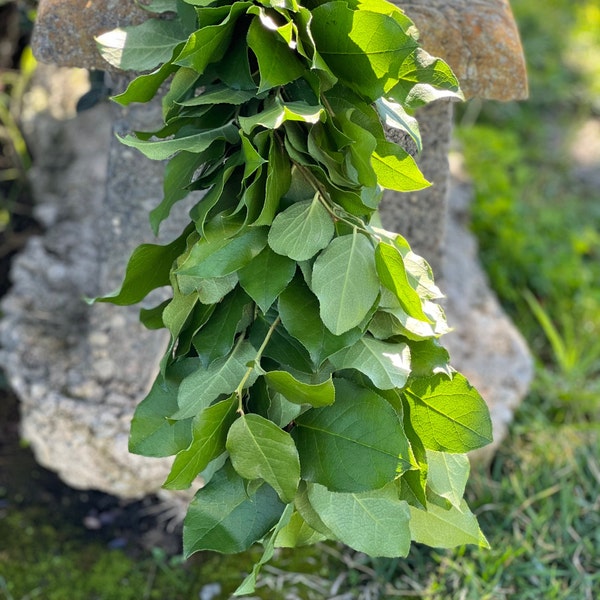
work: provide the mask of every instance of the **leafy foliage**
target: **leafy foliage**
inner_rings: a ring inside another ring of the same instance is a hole
[[[461,454],[490,442],[491,428],[485,403],[463,377],[453,372],[435,340],[447,329],[443,312],[433,301],[440,296],[426,262],[412,253],[404,238],[371,225],[383,187],[404,192],[428,186],[411,155],[386,139],[379,112],[389,124],[419,135],[410,111],[425,98],[459,94],[457,82],[447,66],[420,50],[409,18],[384,0],[309,2],[304,7],[294,0],[237,1],[173,0],[156,4],[173,17],[101,36],[102,54],[116,67],[148,70],[115,99],[125,105],[149,100],[169,77],[169,91],[162,97],[164,126],[157,131],[125,136],[122,141],[152,159],[167,160],[164,201],[150,215],[154,230],[189,190],[205,190],[204,196],[190,211],[191,223],[179,238],[167,246],[145,245],[134,251],[121,290],[101,299],[119,304],[136,303],[155,287],[171,284],[173,299],[144,314],[145,322],[169,329],[171,341],[153,389],[135,413],[131,435],[131,451],[158,456],[176,454],[166,488],[186,488],[200,475],[205,483],[192,502],[184,526],[185,555],[204,549],[236,554],[262,539],[266,552],[237,593],[251,593],[260,569],[278,545],[293,546],[325,539],[340,540],[371,555],[406,556],[412,539],[439,546],[486,542],[464,502],[464,460],[444,459],[445,453]],[[427,480],[428,450],[434,452],[434,479]]]

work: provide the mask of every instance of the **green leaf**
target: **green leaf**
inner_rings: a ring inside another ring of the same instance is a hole
[[[185,420],[174,423],[170,422],[166,419],[177,409],[177,396],[180,382],[193,371],[196,361],[189,359],[172,364],[169,368],[165,377],[159,374],[148,394],[137,406],[131,424],[129,443],[129,451],[135,454],[152,457],[162,457],[174,455],[182,449],[187,447],[192,439],[191,420]]]
[[[268,242],[270,247],[279,254],[291,258],[296,261],[308,260],[328,245],[334,234],[334,225],[331,217],[316,196],[312,201],[297,202],[278,214],[274,220],[268,236]]]
[[[410,403],[403,402],[403,422],[404,430],[410,443],[411,462],[416,463],[418,469],[409,470],[403,474],[400,480],[401,490],[408,488],[412,497],[416,502],[409,502],[419,507],[425,507],[427,502],[427,483],[428,467],[426,450],[421,439],[414,429]]]
[[[254,173],[268,161],[260,154],[250,138],[240,131],[240,136],[242,143],[242,150],[245,164],[244,167],[244,180],[248,179]]]
[[[404,387],[411,370],[410,365],[410,349],[405,343],[387,343],[368,337],[363,337],[353,345],[343,349],[330,357],[331,364],[338,370],[353,368],[366,375],[380,390],[387,390]]]
[[[330,491],[321,485],[311,484],[308,491],[310,501],[327,527],[343,542],[359,552],[363,552],[372,557],[404,557],[408,555],[411,542],[411,532],[409,526],[410,513],[408,503],[398,499],[394,483],[382,489],[363,493],[338,493]]]
[[[251,308],[251,300],[243,290],[238,287],[219,303],[208,322],[204,325],[194,337],[192,343],[205,367],[215,360],[226,355],[233,346],[235,336],[239,329],[239,325]]]
[[[376,149],[371,158],[371,163],[376,174],[378,182],[382,187],[393,190],[402,192],[417,191],[428,187],[432,184],[424,178],[415,161],[405,150],[393,142],[379,141]]]
[[[246,265],[262,251],[267,243],[267,233],[266,228],[251,228],[230,239],[217,238],[209,240],[205,238],[200,239],[193,248],[185,262],[177,269],[176,274],[190,276],[202,279],[207,279],[227,276],[239,270]]]
[[[291,164],[287,154],[277,139],[272,138],[268,158],[268,169],[262,209],[259,216],[253,223],[254,226],[271,225],[274,217],[278,210],[281,198],[285,195],[289,188],[291,183]]]
[[[427,451],[428,473],[427,485],[437,495],[447,499],[456,508],[460,507],[463,497],[470,470],[470,462],[468,457],[463,454],[453,454],[429,450]]]
[[[256,97],[255,91],[251,90],[237,90],[222,84],[217,84],[212,86],[208,86],[203,90],[201,94],[185,101],[179,102],[180,106],[188,107],[221,104],[229,104],[238,105],[243,104]]]
[[[331,376],[327,381],[317,384],[309,384],[301,382],[285,371],[268,371],[264,376],[270,388],[280,393],[290,402],[297,404],[309,404],[314,407],[322,407],[332,404],[335,400],[335,390]]]
[[[128,106],[132,103],[137,102],[149,102],[156,94],[161,86],[168,77],[179,68],[168,62],[166,62],[153,72],[136,77],[133,81],[131,81],[125,91],[112,97],[112,100],[123,106]]]
[[[176,103],[193,93],[198,81],[199,77],[198,73],[192,69],[184,67],[179,67],[170,83],[169,89],[162,98],[162,112],[165,123],[169,123],[180,115],[180,110]]]
[[[356,342],[362,334],[359,328],[354,328],[338,336],[333,334],[324,325],[319,316],[319,304],[318,300],[301,278],[296,278],[280,295],[278,305],[280,316],[285,329],[307,349],[314,364],[318,367],[330,356],[340,350]]]
[[[427,502],[426,485],[425,479],[420,469],[418,470],[412,470],[405,472],[398,481],[398,493],[399,499],[407,501],[410,506],[414,506],[424,510]]]
[[[115,29],[101,35],[96,38],[101,56],[113,66],[126,71],[147,71],[153,69],[161,63],[165,63],[171,59],[174,48],[188,37],[180,21],[176,20],[168,21],[157,19],[149,19],[139,25]]]
[[[434,504],[428,503],[426,511],[410,506],[410,527],[412,539],[417,542],[436,548],[452,548],[466,544],[474,544],[484,548],[489,548],[489,544],[480,529],[476,518],[469,509],[466,503],[463,499],[460,506],[447,509],[442,508]]]
[[[223,200],[227,201],[231,197],[235,200],[239,192],[241,185],[241,173],[239,167],[240,155],[236,153],[235,155],[227,159],[222,169],[218,169],[212,178],[209,176],[208,180],[200,183],[196,180],[192,187],[198,186],[202,189],[211,187],[202,198],[190,211],[190,218],[194,221],[196,230],[204,237],[209,224],[216,216],[212,212],[216,212],[215,207],[223,206]],[[229,208],[229,203],[225,203],[225,207]]]
[[[412,375],[416,377],[426,377],[432,374],[444,373],[450,379],[454,372],[449,364],[450,358],[447,350],[441,345],[437,339],[431,339],[423,341],[411,343],[411,363]]]
[[[219,302],[230,292],[234,289],[238,282],[237,274],[234,273],[223,277],[213,278],[197,278],[178,275],[177,279],[180,289],[186,293],[191,293],[191,291],[196,291],[200,302],[207,305],[215,304]]]
[[[185,3],[191,5],[199,7],[211,7],[211,5],[215,5],[218,4],[217,0],[183,0]]]
[[[298,29],[297,41],[298,53],[310,61],[311,75],[316,74],[316,83],[310,83],[316,92],[328,90],[335,85],[337,79],[319,53],[317,49],[311,29],[313,18],[312,12],[305,7],[300,7],[295,17],[294,22]],[[311,79],[307,76],[307,80]]]
[[[305,522],[314,530],[323,536],[327,539],[335,541],[337,538],[330,529],[328,529],[321,519],[318,513],[311,504],[308,493],[309,485],[302,479],[300,482],[298,490],[294,502],[295,508]]]
[[[198,476],[202,481],[205,485],[209,483],[217,472],[221,470],[227,461],[228,457],[226,451],[219,456],[211,461],[207,466]]]
[[[426,322],[411,317],[400,307],[389,308],[384,306],[374,316],[369,325],[369,329],[375,338],[386,339],[393,336],[402,335],[411,340],[419,341],[437,338],[451,330],[447,323],[442,307],[432,302],[424,301],[422,305],[423,313],[430,322]],[[384,291],[381,304],[386,303]]]
[[[427,323],[431,322],[423,310],[422,301],[418,294],[411,286],[408,280],[402,255],[395,246],[382,242],[377,245],[375,253],[375,260],[378,274],[384,286],[388,289],[393,292],[396,298],[408,316]]]
[[[207,368],[203,368],[198,360],[198,369],[182,381],[177,400],[179,410],[170,417],[176,420],[184,419],[195,416],[208,406],[222,394],[229,395],[235,391],[246,375],[249,369],[248,364],[256,358],[256,351],[247,341],[243,341],[235,347],[231,354],[213,361]],[[256,379],[257,373],[253,370],[243,387],[250,387]]]
[[[345,162],[345,155],[339,149],[333,138],[333,128],[330,123],[324,124],[319,123],[310,128],[308,139],[308,151],[311,157],[320,164],[327,174],[327,179],[335,186],[350,187],[356,184],[356,178],[349,174]]]
[[[240,476],[248,480],[262,479],[274,488],[281,500],[286,503],[291,502],[295,495],[300,479],[300,464],[297,450],[291,435],[278,427],[272,422],[256,414],[247,414],[240,417],[230,428],[226,445],[233,466]]]
[[[158,305],[149,309],[143,308],[140,309],[139,318],[140,322],[148,329],[153,330],[160,329],[164,327],[162,315],[166,305],[172,300],[168,299]]]
[[[331,490],[343,492],[359,492],[381,488],[394,479],[400,467],[405,465],[408,458],[408,443],[401,424],[395,411],[388,402],[376,394],[344,379],[335,379],[336,401],[331,406],[310,410],[297,417],[293,434],[296,441],[301,462],[303,479],[324,485]]]
[[[346,87],[341,85],[337,85],[326,92],[325,96],[335,115],[338,116],[351,114],[352,122],[357,124],[363,129],[368,132],[377,140],[385,140],[386,138],[382,124],[377,112],[372,105],[364,101],[361,97],[354,93]]]
[[[248,8],[252,4],[249,2],[237,2],[225,7],[202,9],[199,15],[199,21],[202,25],[200,29],[190,35],[186,44],[174,62],[178,65],[194,69],[197,73],[202,74],[210,63],[218,61],[225,55],[230,44],[237,20]],[[217,22],[208,24],[212,21]]]
[[[422,140],[417,119],[408,113],[402,105],[385,98],[379,98],[375,104],[378,111],[385,125],[393,129],[397,129],[408,133],[415,143],[418,153],[422,152]]]
[[[299,512],[294,512],[291,516],[289,523],[279,531],[274,543],[275,547],[294,548],[316,544],[327,539],[326,536],[312,528],[303,518]]]
[[[398,75],[399,82],[389,91],[389,95],[408,108],[414,109],[439,99],[453,99],[464,100],[464,96],[460,90],[459,83],[451,69],[443,60],[433,57],[421,48],[416,48],[404,61]]]
[[[183,541],[185,558],[200,550],[209,550],[225,553],[236,553],[245,551],[255,542],[264,537],[273,526],[278,522],[285,507],[279,500],[276,493],[269,485],[263,484],[248,490],[245,482],[228,463],[224,468],[217,472],[207,486],[199,490],[190,505],[184,522]]]
[[[174,296],[163,312],[162,319],[165,326],[169,331],[171,335],[171,340],[166,355],[170,356],[176,344],[178,338],[185,325],[193,311],[198,301],[197,294],[193,293],[188,295],[181,294],[175,285],[173,289]]]
[[[312,124],[316,123],[325,118],[325,110],[320,106],[312,106],[302,101],[284,103],[277,99],[270,107],[255,115],[250,117],[238,117],[240,126],[244,133],[249,134],[257,127],[262,127],[268,129],[277,129],[284,123],[290,121],[297,121]]]
[[[233,596],[247,595],[255,591],[257,578],[263,565],[267,563],[273,557],[277,538],[282,529],[288,525],[293,512],[293,504],[288,504],[284,510],[278,522],[270,534],[268,539],[264,544],[264,551],[262,556],[254,566],[252,572],[247,576],[239,587],[235,591]]]
[[[373,248],[369,239],[355,230],[353,234],[335,238],[317,258],[313,267],[312,288],[320,303],[320,316],[327,328],[337,336],[360,324],[371,309],[379,293],[379,279],[376,272]]]
[[[289,194],[290,201],[302,201],[314,195],[314,189],[306,179],[305,174],[299,169],[298,165],[307,166],[314,164],[314,159],[309,155],[306,137],[302,127],[299,123],[290,122],[286,122],[284,126],[285,134],[285,138],[284,142],[286,150],[295,164],[292,170],[292,185]]]
[[[291,48],[279,37],[275,31],[270,31],[261,23],[261,19],[255,17],[252,21],[248,30],[247,41],[249,47],[255,55],[258,62],[260,77],[259,93],[263,92],[278,86],[282,86],[300,77],[304,73],[305,68]]]
[[[194,419],[192,427],[192,442],[186,449],[178,452],[168,477],[162,487],[175,490],[189,488],[194,480],[208,465],[211,461],[225,452],[225,446],[228,432],[237,415],[237,397],[235,394],[227,399],[206,408]]]
[[[309,355],[301,343],[291,336],[284,327],[279,326],[274,331],[263,353],[263,356],[273,359],[279,364],[288,366],[301,371],[309,373],[313,371],[313,365]],[[275,318],[270,313],[268,318],[258,315],[252,327],[250,334],[250,341],[259,348]]]
[[[225,57],[219,64],[220,78],[223,82],[233,89],[252,90],[256,92],[257,88],[252,75],[248,56],[249,52],[245,37],[242,35],[233,40],[228,49]]]
[[[205,152],[215,140],[224,140],[232,144],[234,144],[239,141],[238,129],[233,122],[231,122],[213,129],[206,129],[190,135],[168,139],[150,140],[145,140],[129,135],[119,139],[124,145],[135,148],[147,157],[153,160],[162,160],[167,159],[179,152],[184,151],[195,153]]]
[[[177,12],[178,0],[151,0],[145,4],[140,3],[139,6],[143,9],[153,13],[157,13],[158,14],[168,12]]]
[[[421,297],[428,300],[432,300],[444,298],[444,294],[441,291],[435,284],[431,267],[424,258],[411,251],[406,243],[406,249],[401,251],[404,260],[407,276],[411,285]],[[395,236],[394,244],[399,248],[400,244],[401,236]]]
[[[171,159],[165,167],[164,181],[163,186],[163,199],[159,205],[151,211],[149,216],[153,232],[157,236],[160,224],[168,217],[174,204],[187,196],[189,192],[187,186],[191,183],[193,175],[206,159],[205,153],[196,154],[187,152],[180,152]]]
[[[414,381],[402,394],[410,407],[411,423],[427,449],[462,454],[486,445],[492,441],[492,429],[489,411],[485,402],[478,393],[461,374],[456,373],[450,381],[443,373]]]
[[[253,223],[265,206],[266,190],[266,184],[268,173],[267,165],[258,167],[255,175],[251,179],[251,183],[244,181],[244,189],[241,197],[235,210],[240,211],[244,210],[247,224]]]
[[[186,250],[186,240],[191,231],[190,226],[184,230],[182,235],[169,244],[165,245],[142,244],[135,249],[128,262],[123,283],[119,290],[105,296],[93,299],[93,302],[109,302],[116,305],[130,305],[140,302],[150,291],[170,284],[170,272],[174,262]]]
[[[343,83],[363,96],[369,101],[373,101],[380,97],[396,83],[396,75],[405,59],[417,45],[416,41],[406,34],[402,26],[391,16],[366,10],[350,8],[346,2],[336,1],[325,3],[312,10],[313,17],[310,28],[320,54],[333,72]]]
[[[192,340],[195,335],[210,319],[215,309],[215,305],[206,305],[197,303],[179,335],[174,351],[175,358],[189,355],[192,344]]]
[[[377,145],[377,140],[371,133],[358,124],[353,121],[352,117],[356,110],[346,115],[346,118],[341,118],[342,128],[343,132],[350,137],[353,141],[348,149],[350,153],[352,166],[357,175],[356,180],[361,186],[372,187],[377,185],[377,178],[371,163],[371,157]]]
[[[296,270],[296,263],[288,258],[275,253],[267,246],[255,258],[238,272],[240,284],[259,307],[263,314],[267,312],[275,300],[286,287],[292,279]]]
[[[368,10],[372,12],[387,15],[394,19],[402,28],[406,33],[416,40],[418,37],[414,24],[408,16],[404,13],[403,9],[398,9],[398,7],[390,4],[387,0],[355,0],[350,4],[356,4],[357,7],[363,10]]]
[[[294,404],[286,399],[282,394],[270,392],[269,397],[269,402],[267,410],[267,417],[281,428],[287,427],[297,416],[303,412],[303,405]]]

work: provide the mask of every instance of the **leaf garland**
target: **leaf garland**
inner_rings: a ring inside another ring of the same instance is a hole
[[[165,488],[188,488],[202,473],[213,475],[192,501],[184,525],[184,553],[200,551],[240,552],[262,539],[266,552],[235,594],[252,594],[260,569],[278,546],[295,546],[336,539],[373,556],[406,556],[412,539],[436,546],[486,542],[462,497],[468,470],[464,453],[490,442],[491,430],[486,404],[464,378],[450,369],[447,354],[436,339],[448,330],[429,265],[411,251],[405,238],[370,225],[384,187],[406,193],[429,185],[406,150],[386,139],[383,124],[406,131],[420,148],[421,140],[412,109],[437,97],[460,97],[458,82],[447,65],[419,48],[412,23],[399,8],[383,0],[339,0],[301,4],[296,0],[153,0],[147,10],[168,16],[105,34],[98,39],[102,55],[115,67],[145,72],[114,99],[123,105],[151,100],[162,86],[163,125],[159,130],[127,135],[121,141],[155,160],[167,159],[163,200],[149,215],[154,231],[191,189],[205,192],[190,212],[191,222],[179,238],[167,246],[142,245],[132,254],[121,289],[97,300],[121,305],[137,303],[155,288],[171,284],[173,299],[140,313],[145,325],[168,328],[172,337],[154,386],[136,410],[131,429],[130,451],[150,456],[175,456]]]

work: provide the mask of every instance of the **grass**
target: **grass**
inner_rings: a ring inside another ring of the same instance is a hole
[[[476,124],[464,120],[472,115],[467,108],[458,129],[458,136],[463,145],[466,163],[475,183],[476,197],[473,209],[473,227],[479,238],[482,258],[494,289],[528,341],[539,363],[537,384],[554,398],[553,409],[558,420],[597,419],[600,393],[600,285],[600,189],[577,175],[572,152],[578,131],[586,120],[599,117],[600,63],[589,60],[600,53],[600,43],[594,34],[600,26],[600,10],[595,2],[554,0],[545,4],[543,15],[536,4],[527,0],[514,0],[512,4],[521,28],[530,73],[531,99],[525,103],[487,103],[480,112]]]
[[[591,116],[600,116],[600,42],[600,9],[593,0],[549,0],[542,7],[532,0],[511,1],[521,29],[530,69],[531,101],[523,103],[472,105],[460,116],[457,132],[476,190],[472,224],[481,244],[481,255],[494,289],[530,344],[537,360],[537,375],[530,394],[515,417],[510,435],[490,466],[474,469],[468,489],[469,500],[491,545],[491,551],[467,547],[448,552],[415,546],[406,560],[371,559],[336,545],[326,545],[296,553],[281,551],[265,570],[255,597],[276,600],[371,600],[400,597],[427,600],[593,600],[600,588],[600,290],[600,192],[575,177],[569,147],[579,126]],[[21,501],[0,481],[0,600],[79,598],[94,600],[161,598],[215,600],[227,599],[257,552],[231,557],[204,554],[186,564],[160,550],[128,552],[111,548],[107,539],[94,536],[78,523],[52,519],[51,503],[29,505]]]

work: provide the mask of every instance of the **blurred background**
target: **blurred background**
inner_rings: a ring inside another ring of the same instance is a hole
[[[597,0],[511,0],[520,31],[529,70],[530,100],[518,103],[472,102],[457,109],[452,161],[473,184],[472,228],[479,240],[481,258],[495,292],[529,344],[536,360],[536,376],[530,393],[516,415],[509,437],[491,464],[474,468],[468,498],[492,547],[490,551],[465,547],[451,552],[414,547],[407,560],[370,559],[338,545],[323,545],[293,553],[282,551],[265,570],[256,597],[274,599],[377,599],[401,597],[429,600],[555,599],[594,600],[600,589],[600,7]],[[0,381],[0,599],[88,600],[227,599],[260,551],[227,558],[205,552],[184,564],[178,553],[178,533],[169,531],[167,519],[154,499],[128,504],[100,493],[73,491],[38,465],[18,437],[18,403],[2,377]],[[10,261],[32,234],[39,233],[26,174],[33,160],[21,126],[25,99],[36,65],[28,46],[37,2],[26,0],[0,0],[0,295],[8,290]]]

